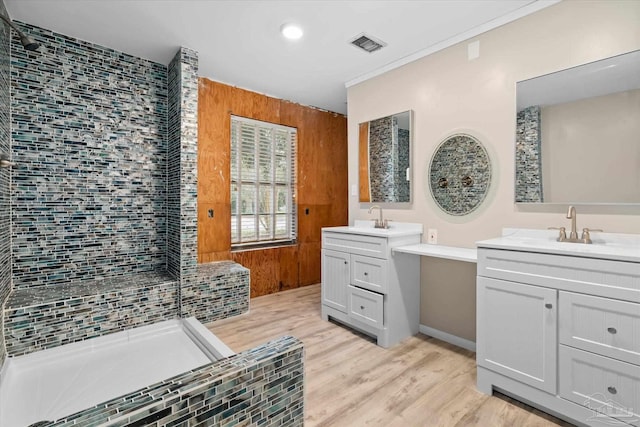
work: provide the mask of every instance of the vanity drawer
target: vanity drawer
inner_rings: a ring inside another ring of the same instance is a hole
[[[322,248],[351,253],[355,254],[380,258],[387,258],[388,254],[388,250],[387,239],[383,237],[368,236],[355,234],[339,233],[323,231],[322,236]]]
[[[633,303],[567,292],[560,292],[559,304],[560,322],[559,334],[561,343],[631,363],[640,365],[640,304]]]
[[[348,313],[349,317],[369,326],[379,329],[383,329],[383,295],[372,292],[349,285],[348,296],[348,302],[349,306]]]
[[[351,255],[351,284],[363,288],[376,292],[383,293],[387,293],[388,284],[387,271],[387,261],[385,260],[357,255]]]
[[[594,417],[599,413],[605,413],[612,417],[635,426],[640,426],[640,366],[633,365],[566,346],[561,345],[559,354],[560,360],[560,378],[559,385],[561,397],[594,410]]]
[[[553,288],[566,291],[591,294],[640,303],[640,263],[571,256],[484,248],[480,247],[478,251],[478,275],[486,277]],[[569,245],[579,245],[572,243],[565,243]]]

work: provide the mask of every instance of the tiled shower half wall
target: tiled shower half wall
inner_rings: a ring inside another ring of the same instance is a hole
[[[167,67],[162,65],[26,24],[17,24],[43,45],[39,52],[33,54],[23,49],[20,43],[12,43],[11,75],[13,158],[17,165],[13,170],[12,259],[14,287],[20,289],[156,270],[166,269],[167,211]]]
[[[10,235],[10,168],[0,168],[0,305],[4,306],[4,302],[11,290]],[[9,72],[10,50],[10,35],[8,26],[2,25],[0,29],[0,154],[10,154],[10,76]],[[0,367],[4,361],[5,351],[2,321],[2,316],[0,316]],[[3,2],[0,2],[0,13],[7,15]]]

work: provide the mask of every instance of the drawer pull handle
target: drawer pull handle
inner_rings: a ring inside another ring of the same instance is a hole
[[[344,261],[345,266],[347,264],[349,263],[346,261]]]
[[[608,330],[607,331],[612,334],[616,334],[617,332],[616,328],[610,327],[606,329]]]
[[[364,272],[364,276],[368,276],[368,273],[366,272]]]
[[[365,307],[362,305],[360,307],[361,310],[364,310]]]
[[[554,308],[552,307],[554,306],[550,303],[546,303],[545,306],[545,308],[550,309]]]
[[[617,394],[617,389],[614,387],[613,386],[609,386],[607,389],[609,393],[613,394]]]

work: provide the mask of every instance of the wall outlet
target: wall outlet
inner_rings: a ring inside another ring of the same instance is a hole
[[[428,232],[427,243],[432,244],[437,244],[437,237],[438,239],[437,229],[428,229]]]

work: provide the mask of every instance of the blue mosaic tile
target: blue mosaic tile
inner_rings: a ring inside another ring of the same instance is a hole
[[[166,274],[156,273],[141,273],[87,283],[47,286],[14,290],[10,295],[4,311],[4,333],[7,354],[17,356],[132,328],[174,318],[178,312],[178,282]]]
[[[456,134],[445,139],[437,148],[431,160],[428,173],[431,193],[437,205],[445,212],[451,215],[459,216],[468,214],[478,208],[487,194],[491,181],[491,165],[488,154],[482,144],[473,136],[465,134]]]
[[[522,110],[517,114],[516,131],[516,148],[515,193],[515,202],[543,202],[543,193],[541,163],[541,111],[539,106],[533,106]]]
[[[248,312],[250,296],[250,271],[241,265],[231,261],[221,261],[198,265],[196,274],[183,278],[181,284],[181,311],[182,317],[195,316],[202,324]]]
[[[370,189],[372,202],[410,202],[410,182],[406,180],[406,171],[409,166],[410,143],[408,130],[399,129],[397,117],[389,116],[378,119],[369,122],[369,144],[368,148],[369,156]]]
[[[10,203],[10,178],[11,170],[7,168],[0,168],[0,306],[4,306],[4,302],[11,290],[11,233],[10,226],[11,222]],[[3,24],[0,28],[0,154],[11,155],[10,128],[10,27]],[[0,367],[2,366],[5,356],[4,336],[2,330],[2,319],[0,319]],[[8,16],[4,3],[0,1],[0,11],[4,16]]]
[[[162,65],[26,24],[18,23],[21,28],[43,46],[38,53],[27,52],[19,43],[12,44],[11,75],[13,157],[18,166],[13,169],[12,258],[14,287],[18,289],[81,281],[98,277],[164,269],[166,264],[167,192],[166,186],[167,148],[167,68]]]

